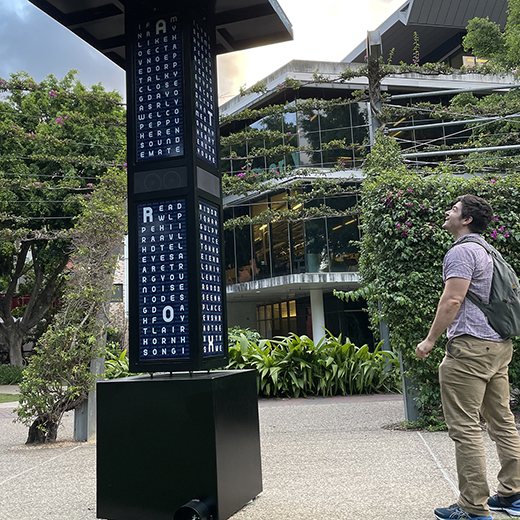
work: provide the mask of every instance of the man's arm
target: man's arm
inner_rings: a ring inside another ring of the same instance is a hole
[[[438,304],[436,315],[429,332],[425,340],[418,344],[415,351],[417,356],[422,359],[427,358],[434,346],[435,342],[453,321],[464,299],[470,285],[470,281],[462,278],[449,278],[446,283],[444,290]]]

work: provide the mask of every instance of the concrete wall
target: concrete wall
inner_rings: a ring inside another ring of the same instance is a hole
[[[256,304],[253,302],[241,302],[239,303],[228,303],[227,310],[228,327],[239,326],[243,328],[257,329],[256,316]]]

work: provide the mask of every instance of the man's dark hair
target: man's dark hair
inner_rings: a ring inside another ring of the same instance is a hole
[[[470,217],[474,218],[468,227],[472,233],[483,233],[488,227],[491,221],[493,214],[492,208],[487,201],[479,197],[472,195],[463,195],[456,200],[462,204],[461,218],[465,219]]]

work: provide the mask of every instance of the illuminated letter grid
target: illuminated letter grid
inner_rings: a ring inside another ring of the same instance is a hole
[[[136,116],[136,146],[138,162],[149,160],[180,156],[184,155],[182,88],[181,33],[176,15],[165,19],[154,19],[138,24],[136,34],[135,60]]]
[[[199,218],[201,269],[201,287],[203,338],[203,357],[223,354],[223,328],[222,305],[222,292],[220,262],[221,253],[219,235],[219,209],[215,206],[199,201]]]
[[[196,155],[216,168],[217,165],[216,132],[215,110],[214,103],[214,80],[212,54],[210,40],[206,32],[193,20],[193,48],[194,52],[195,98],[196,146]]]
[[[187,252],[186,209],[185,201],[181,200],[140,204],[138,209],[139,321],[139,360],[180,359],[189,357],[188,315]]]

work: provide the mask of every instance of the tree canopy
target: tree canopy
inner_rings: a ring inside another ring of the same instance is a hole
[[[491,64],[510,69],[517,69],[520,65],[520,0],[507,0],[508,6],[508,17],[505,27],[501,28],[498,24],[489,20],[489,18],[475,18],[469,21],[467,28],[467,34],[463,40],[464,50],[472,52],[479,58],[490,60]]]
[[[12,74],[8,80],[0,79],[0,201],[0,339],[8,350],[11,364],[22,365],[22,345],[49,314],[60,297],[69,263],[71,231],[77,218],[85,210],[82,202],[90,196],[108,167],[118,165],[125,142],[124,108],[119,94],[106,92],[100,84],[87,89],[77,78],[77,71],[72,70],[60,80],[50,75],[38,84],[24,72]]]

